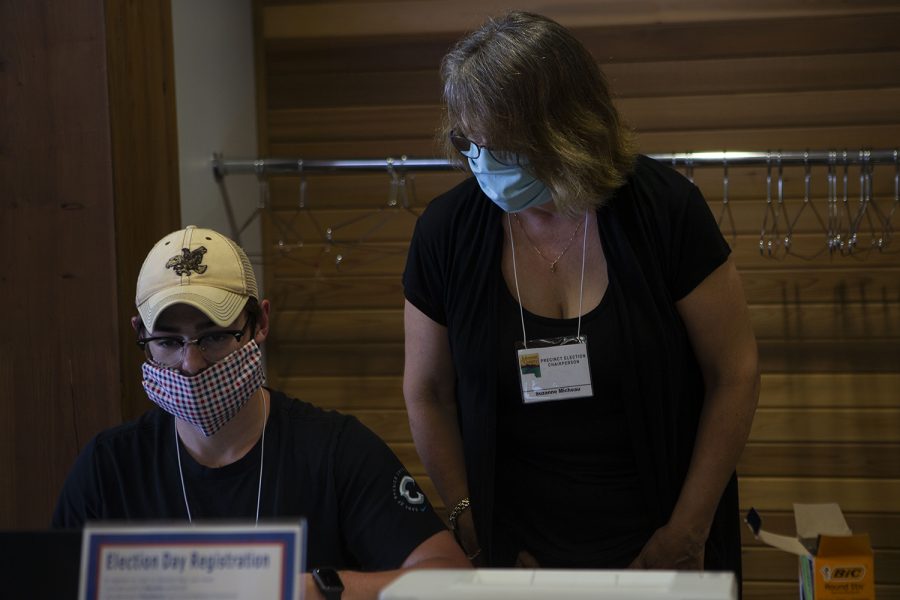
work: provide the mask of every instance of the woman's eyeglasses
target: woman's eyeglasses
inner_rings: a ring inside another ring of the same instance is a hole
[[[483,149],[496,161],[509,166],[520,164],[519,155],[513,152],[493,150],[477,144],[454,130],[450,132],[449,138],[453,146],[457,150],[464,156],[471,159],[478,159]]]

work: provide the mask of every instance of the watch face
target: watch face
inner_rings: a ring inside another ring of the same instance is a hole
[[[313,571],[314,578],[316,578],[317,582],[322,589],[335,590],[343,590],[343,584],[336,570],[329,568],[318,568]]]

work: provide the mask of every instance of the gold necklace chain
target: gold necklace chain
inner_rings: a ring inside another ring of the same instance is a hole
[[[556,268],[558,263],[564,255],[570,248],[577,234],[582,226],[583,220],[579,220],[578,224],[569,239],[566,245],[556,258],[552,261],[544,255],[530,237],[523,225],[517,213],[513,213],[520,228],[531,246],[542,259],[549,263],[551,272],[556,272]]]

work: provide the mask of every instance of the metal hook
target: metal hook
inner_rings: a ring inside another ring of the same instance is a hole
[[[790,229],[790,220],[788,219],[784,200],[784,187],[783,160],[782,153],[779,149],[777,156],[778,178],[777,188],[779,212],[775,222],[777,225],[777,219],[783,215],[785,218],[785,223],[788,229],[783,239],[784,248],[787,251],[790,247],[792,239],[792,233]],[[777,236],[777,227],[776,234]]]
[[[726,153],[723,153],[723,192],[722,207],[717,222],[720,228],[722,227],[723,218],[727,212],[729,222],[731,227],[732,241],[736,241],[737,236],[735,223],[729,202],[729,185],[728,162]]]
[[[830,242],[828,229],[819,212],[812,200],[811,195],[812,167],[809,158],[809,151],[805,150],[803,155],[804,173],[804,190],[803,203],[795,215],[793,221],[789,224],[788,233],[792,240],[793,233],[803,213],[807,210],[814,215],[822,231],[825,235],[825,245],[812,255],[802,255],[794,252],[794,254],[804,259],[811,260],[830,247]]]
[[[848,255],[852,253],[857,241],[856,233],[853,230],[853,218],[851,214],[849,203],[849,155],[846,149],[842,153],[843,166],[842,181],[842,200],[843,208],[842,213],[847,221],[847,233],[845,238],[840,245],[842,255]]]
[[[397,195],[399,199],[399,204],[404,208],[408,208],[409,206],[407,175],[406,171],[403,167],[407,157],[406,155],[401,155],[400,160],[400,168],[398,172],[397,187]],[[395,206],[397,202],[391,206]]]
[[[265,177],[265,159],[256,159],[254,162],[254,169],[259,185],[259,208],[267,208],[269,201],[269,190],[268,181]]]
[[[866,215],[870,198],[870,191],[871,180],[869,174],[869,151],[862,149],[859,152],[860,171],[859,180],[859,206],[856,214],[851,223],[851,239],[853,243],[851,249],[851,253],[858,241],[858,237],[863,219]]]
[[[836,169],[837,153],[831,149],[828,154],[828,164],[826,177],[827,189],[826,195],[827,215],[828,223],[826,235],[826,242],[829,252],[833,254],[835,250],[839,248],[839,214],[837,204],[837,180]]]
[[[397,205],[399,194],[399,177],[394,167],[394,159],[389,156],[386,160],[386,166],[390,178],[388,200],[387,205],[393,207]]]
[[[769,233],[769,221],[771,217],[773,223],[776,237],[777,235],[777,215],[772,204],[772,160],[771,153],[767,151],[766,162],[767,169],[766,174],[766,202],[762,222],[759,244],[760,255],[772,257],[774,253],[775,243]]]
[[[893,231],[892,222],[895,213],[900,205],[900,151],[894,148],[893,155],[895,168],[894,179],[894,196],[891,208],[885,221],[884,234],[885,239],[884,248],[887,248],[891,240]]]
[[[297,168],[300,179],[299,182],[299,190],[298,207],[302,209],[306,207],[307,182],[303,168],[304,168],[304,161],[301,159],[297,159]]]
[[[898,151],[895,149],[893,153],[893,157],[895,165],[894,186],[894,197],[892,201],[890,210],[885,213],[880,207],[876,201],[874,187],[874,165],[870,163],[868,171],[868,187],[867,191],[869,196],[870,211],[869,220],[871,222],[871,213],[874,213],[880,224],[880,231],[878,237],[874,239],[874,227],[873,230],[873,246],[883,253],[889,246],[892,236],[892,220],[897,208],[898,201],[900,201],[900,164],[898,164]],[[869,153],[871,159],[871,151]]]

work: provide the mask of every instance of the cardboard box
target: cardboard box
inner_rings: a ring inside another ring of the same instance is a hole
[[[757,539],[771,546],[799,556],[800,600],[875,600],[875,592],[873,554],[868,534],[852,534],[837,503],[822,504],[794,504],[796,536],[777,535],[762,529],[762,519],[752,507],[745,519]]]

